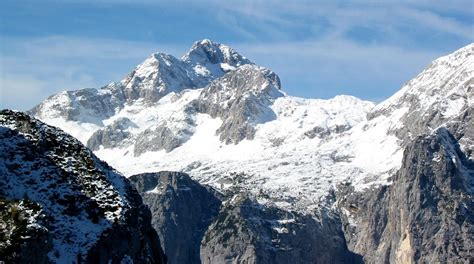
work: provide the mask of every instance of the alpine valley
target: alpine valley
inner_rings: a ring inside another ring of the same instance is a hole
[[[66,262],[107,263],[223,263],[474,263],[474,43],[436,60],[388,99],[377,104],[344,94],[327,100],[296,98],[284,92],[277,74],[254,63],[229,47],[209,40],[197,41],[182,58],[160,53],[152,54],[122,80],[97,89],[90,88],[63,92],[50,97],[26,113],[3,110],[0,115],[0,206],[1,256],[10,262],[62,263]]]

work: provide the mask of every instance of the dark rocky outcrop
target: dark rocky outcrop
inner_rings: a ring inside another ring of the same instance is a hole
[[[354,192],[350,184],[341,187],[339,195],[339,206],[343,212],[344,229],[350,250],[363,254],[366,263],[472,263],[474,250],[474,162],[467,153],[462,150],[458,142],[472,142],[472,122],[467,122],[472,111],[468,110],[458,119],[428,135],[419,136],[406,147],[401,168],[393,178],[391,185],[366,192]]]
[[[160,123],[145,130],[136,135],[134,139],[134,156],[139,156],[148,151],[155,151],[164,150],[169,152],[185,143],[192,135],[196,126],[195,122],[195,118],[191,112],[195,112],[192,107],[187,107],[185,111],[186,115],[184,119],[178,118],[172,121],[176,123],[172,125],[165,121],[160,122]]]
[[[209,228],[205,235],[201,245],[201,263],[360,263],[361,258],[347,249],[344,237],[340,227],[339,218],[322,217],[319,222],[312,216],[282,210],[272,206],[263,206],[245,195],[238,195],[228,200],[221,210],[216,220]]]
[[[214,81],[203,90],[198,99],[194,104],[198,112],[209,114],[212,118],[220,117],[223,121],[221,127],[215,132],[220,135],[221,142],[236,144],[244,139],[253,139],[255,132],[255,125],[275,119],[276,115],[269,106],[272,104],[275,99],[284,95],[280,90],[280,81],[278,76],[273,72],[267,69],[253,65],[244,65],[233,71]]]
[[[133,260],[134,263],[168,263],[162,250],[159,239],[157,239],[157,233],[151,224],[152,222],[152,216],[148,207],[144,205],[140,196],[136,191],[132,191],[130,199],[135,205],[126,212],[122,221],[114,223],[111,228],[105,231],[101,236],[97,243],[90,249],[86,258],[87,262],[94,263],[106,263],[110,260],[118,263],[125,259]]]
[[[199,247],[205,232],[218,213],[221,203],[213,191],[201,185],[193,180],[186,174],[177,172],[160,172],[156,173],[149,173],[134,175],[129,178],[143,197],[144,203],[150,207],[153,218],[153,226],[157,231],[163,244],[163,248],[167,256],[169,263],[200,263]]]
[[[144,206],[139,195],[125,178],[99,159],[76,139],[56,128],[47,125],[25,114],[8,110],[1,110],[0,115],[0,202],[1,211],[0,228],[0,253],[0,260],[16,263],[71,263],[75,262],[96,263],[117,263],[128,260],[138,263],[164,263],[165,259],[160,247],[159,239],[150,222],[151,216],[148,208]]]
[[[0,260],[9,263],[49,263],[47,253],[52,249],[52,237],[48,229],[43,226],[47,226],[47,221],[41,213],[41,206],[37,203],[32,202],[28,199],[12,200],[4,198],[0,198]],[[32,220],[40,222],[44,225],[35,225],[29,224]]]

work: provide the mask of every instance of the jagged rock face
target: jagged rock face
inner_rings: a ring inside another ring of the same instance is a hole
[[[178,147],[190,136],[191,132],[185,130],[179,132],[183,137],[177,135],[170,129],[166,126],[166,122],[154,128],[150,128],[140,133],[137,137],[134,147],[134,155],[139,156],[147,151],[156,151],[164,149],[168,152]]]
[[[0,114],[0,188],[1,206],[5,208],[2,212],[1,237],[9,239],[0,243],[1,259],[15,262],[56,263],[71,263],[76,261],[95,263],[119,262],[123,260],[132,260],[138,263],[163,263],[164,258],[161,252],[158,236],[151,226],[151,216],[138,194],[126,179],[96,157],[77,140],[56,128],[48,126],[22,113],[4,110]],[[120,235],[127,238],[119,241],[113,239]]]
[[[188,52],[180,60],[170,55],[159,53],[153,54],[141,64],[136,67],[121,83],[124,88],[124,95],[128,103],[132,103],[139,100],[149,105],[155,103],[168,93],[173,92],[178,93],[186,89],[201,88],[207,85],[213,80],[222,76],[227,72],[240,66],[246,64],[251,64],[251,62],[227,46],[207,40],[203,40],[195,43]]]
[[[176,172],[161,172],[157,173],[149,173],[134,175],[129,178],[143,197],[144,203],[150,207],[153,218],[153,226],[157,231],[163,244],[164,251],[170,264],[189,263],[200,263],[199,246],[205,231],[217,215],[221,202],[215,195],[215,193],[194,181],[187,174]]]
[[[173,115],[169,116],[169,120],[162,121],[158,125],[150,127],[136,135],[134,141],[134,156],[137,157],[148,151],[158,151],[163,149],[167,152],[169,152],[185,143],[193,135],[195,126],[195,118],[193,114],[195,110],[191,107],[186,107],[182,114]]]
[[[178,92],[182,90],[197,87],[191,76],[189,76],[186,66],[183,62],[170,55],[160,53],[153,54],[141,64],[126,77],[122,82],[124,89],[126,100],[130,103],[136,100],[141,99],[145,102],[150,104],[155,102],[171,91]]]
[[[462,123],[468,119],[472,110],[466,112],[457,120],[448,125],[449,130],[443,127],[436,130],[433,134],[420,136],[406,147],[401,169],[393,178],[393,184],[365,193],[354,192],[349,185],[341,189],[339,205],[344,213],[345,233],[351,249],[364,255],[365,263],[472,263],[474,246],[474,162],[460,147],[459,143],[462,138],[473,138],[472,122]]]
[[[138,127],[129,119],[123,116],[123,118],[119,118],[112,123],[112,124],[94,132],[87,142],[87,147],[93,150],[97,150],[101,145],[105,148],[109,148],[122,145],[126,143],[125,140],[130,138],[132,134],[128,131],[130,128],[134,128]]]
[[[348,251],[345,242],[343,234],[339,227],[339,220],[335,218],[321,218],[318,223],[313,216],[300,214],[262,205],[244,195],[232,197],[221,210],[216,220],[209,228],[205,235],[201,245],[201,263],[357,263],[361,260],[359,256]]]
[[[199,112],[210,114],[213,118],[220,117],[223,121],[221,126],[217,131],[221,140],[226,143],[237,143],[245,138],[252,139],[255,133],[254,125],[256,124],[270,121],[276,118],[276,114],[272,110],[270,106],[276,98],[283,96],[283,94],[280,90],[280,81],[277,75],[271,71],[267,69],[252,65],[245,65],[236,70],[213,82],[203,90],[195,104]]]
[[[200,83],[202,88],[203,87],[213,80],[222,76],[226,73],[239,67],[246,64],[253,64],[253,63],[238,53],[230,47],[216,43],[207,39],[201,41],[195,42],[188,53],[180,59],[190,65],[192,69],[201,76],[205,78],[205,82]]]
[[[49,98],[28,112],[32,115],[50,121],[52,125],[60,126],[71,121],[77,122],[77,126],[93,124],[94,126],[88,128],[86,133],[72,133],[94,150],[98,150],[101,145],[105,148],[122,147],[130,144],[135,145],[134,155],[138,156],[147,151],[155,151],[164,149],[168,152],[179,146],[187,140],[192,130],[193,124],[186,121],[194,118],[194,106],[185,107],[184,113],[188,116],[182,119],[187,127],[176,131],[170,129],[170,122],[177,120],[160,117],[158,123],[149,122],[150,127],[138,129],[136,134],[132,135],[125,131],[115,132],[118,124],[110,123],[109,118],[113,119],[121,111],[129,111],[130,107],[137,106],[143,108],[154,106],[164,97],[172,93],[178,95],[188,89],[203,88],[211,82],[236,69],[251,62],[231,48],[227,46],[207,40],[203,40],[195,43],[189,51],[180,59],[161,53],[153,54],[137,67],[125,78],[119,82],[112,83],[99,89],[84,89],[60,93]],[[149,149],[144,145],[151,146]]]
[[[282,210],[275,207],[262,205],[244,195],[238,195],[225,202],[225,206],[221,207],[220,199],[227,199],[222,196],[192,180],[188,175],[177,172],[160,172],[135,175],[129,178],[143,197],[144,201],[151,209],[153,216],[153,224],[164,244],[164,250],[170,263],[287,263],[291,262],[302,263],[359,263],[362,257],[347,250],[344,236],[340,228],[340,220],[333,214],[326,214],[318,220],[313,216]]]
[[[446,124],[447,129],[451,132],[456,140],[457,140],[461,150],[466,155],[469,160],[474,160],[474,107],[472,106],[459,114],[457,118],[451,121]]]

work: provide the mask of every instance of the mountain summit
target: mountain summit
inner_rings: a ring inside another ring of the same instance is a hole
[[[58,126],[79,139],[100,157],[128,176],[149,172],[170,171],[187,172],[194,181],[214,189],[222,199],[222,207],[216,220],[206,232],[200,253],[209,262],[230,259],[264,259],[263,263],[278,263],[279,255],[298,254],[302,237],[287,232],[299,230],[300,222],[311,223],[318,234],[305,231],[305,241],[314,241],[317,248],[324,248],[318,236],[337,237],[329,246],[356,261],[359,255],[368,263],[384,263],[400,259],[409,263],[419,261],[431,262],[438,258],[449,263],[467,257],[473,249],[472,235],[474,231],[472,218],[474,132],[472,119],[474,96],[474,44],[469,45],[435,61],[394,95],[378,105],[345,94],[326,100],[297,98],[285,94],[276,73],[254,64],[225,45],[204,40],[195,43],[189,52],[180,59],[161,53],[154,54],[139,65],[123,80],[98,89],[85,89],[60,93],[51,97],[29,112],[49,124]],[[160,190],[147,196],[158,213],[163,208],[156,198],[172,202],[179,197]],[[308,260],[323,255],[308,251]],[[426,222],[437,228],[424,228],[419,224]],[[432,212],[440,212],[444,217],[434,217]],[[232,250],[224,246],[232,242]],[[447,235],[455,238],[445,242]]]
[[[85,123],[101,125],[101,120],[109,118],[128,105],[138,104],[153,105],[169,93],[178,93],[187,89],[195,89],[204,87],[212,81],[243,65],[253,63],[228,46],[207,40],[203,40],[195,43],[189,51],[180,59],[168,54],[158,53],[151,54],[148,58],[134,69],[122,80],[118,82],[114,82],[99,89],[83,89],[75,91],[68,91],[57,94],[49,98],[30,111],[33,115],[47,119],[62,119]]]
[[[206,39],[199,41],[195,42],[191,48],[181,59],[183,61],[195,67],[200,68],[205,68],[209,69],[214,68],[220,69],[221,72],[214,73],[214,78],[222,76],[226,72],[232,69],[234,69],[245,64],[253,64],[253,63],[238,53],[233,49],[225,45],[214,42],[208,39]]]
[[[203,40],[195,43],[189,51],[180,59],[178,59],[170,55],[159,53],[153,54],[142,63],[135,68],[121,83],[124,87],[126,98],[128,102],[139,99],[152,103],[157,101],[169,92],[179,92],[183,90],[188,89],[203,87],[213,80],[222,76],[227,72],[245,64],[251,64],[251,62],[229,47],[209,40]]]
[[[335,183],[348,179],[355,183],[357,188],[365,188],[374,184],[388,184],[390,176],[400,167],[404,146],[417,136],[439,127],[472,106],[473,44],[469,45],[432,63],[428,68],[407,84],[395,95],[378,105],[348,96],[339,96],[329,100],[305,99],[288,96],[283,92],[278,76],[272,71],[255,65],[229,47],[206,39],[195,43],[181,59],[159,53],[153,54],[119,83],[114,83],[98,90],[88,89],[61,93],[51,97],[30,112],[46,122],[63,128],[86,144],[100,156],[128,175],[149,171],[167,170],[188,172],[195,177],[218,188],[236,184],[229,173],[242,173],[250,176],[240,181],[245,186],[252,186],[252,190],[266,193],[289,207],[308,208],[313,201],[325,196]],[[293,187],[281,193],[289,185]],[[295,201],[287,205],[288,200]]]

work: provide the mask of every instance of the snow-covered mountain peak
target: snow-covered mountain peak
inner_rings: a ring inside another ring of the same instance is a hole
[[[471,43],[457,50],[452,53],[445,56],[443,56],[433,61],[432,64],[447,63],[447,64],[458,65],[458,66],[463,62],[465,58],[470,57],[474,55],[474,43]]]
[[[374,106],[375,105],[371,102],[367,101],[362,101],[361,99],[351,95],[340,94],[342,95],[337,95],[332,98],[328,99],[327,101],[342,106],[340,107],[351,105],[357,105],[361,103],[362,103]]]
[[[197,89],[205,87],[211,82],[240,67],[251,62],[227,46],[207,40],[203,40],[195,43],[193,47],[182,59],[178,59],[174,56],[162,53],[154,53],[132,70],[122,81],[114,82],[99,89],[85,89],[63,92],[50,97],[32,109],[30,113],[54,125],[64,124],[64,120],[92,124],[94,128],[88,129],[86,135],[90,136],[91,132],[103,125],[102,121],[116,114],[127,106],[135,104],[145,106],[153,105],[170,93],[178,94],[187,89]],[[77,127],[77,125],[71,123],[70,126]]]
[[[199,41],[195,42],[189,51],[181,58],[183,61],[195,66],[200,65],[204,66],[210,64],[219,65],[226,73],[227,71],[245,64],[252,64],[252,62],[228,46],[206,39]]]
[[[142,63],[135,68],[122,82],[127,100],[129,102],[141,99],[151,103],[158,101],[161,98],[168,93],[173,91],[178,92],[185,89],[194,88],[201,85],[202,80],[195,80],[185,64],[173,56],[161,53],[154,53]]]
[[[376,106],[373,111],[369,115],[369,120],[383,115],[390,119],[393,124],[397,123],[401,124],[390,131],[405,141],[413,138],[430,129],[434,129],[460,114],[465,109],[472,106],[474,101],[474,44],[471,44],[448,55],[433,61],[429,66],[413,79],[406,83],[401,90],[385,101]]]
[[[273,201],[292,208],[297,207],[303,210],[316,204],[334,185],[343,181],[351,181],[358,190],[376,184],[389,184],[389,178],[400,167],[404,147],[412,138],[441,126],[468,107],[473,107],[473,45],[437,60],[414,79],[406,84],[400,92],[378,105],[351,96],[341,95],[328,100],[295,98],[282,92],[279,77],[272,71],[243,60],[231,48],[204,39],[196,44],[181,60],[165,54],[153,54],[133,71],[123,83],[114,83],[101,90],[90,89],[70,92],[48,99],[33,113],[49,123],[61,127],[84,142],[101,157],[126,174],[165,170],[189,172],[195,179],[224,191],[230,186],[249,189],[250,192],[262,192]],[[235,63],[232,69],[226,72],[221,63]],[[59,113],[52,118],[50,112]]]
[[[406,83],[399,91],[376,107],[373,112],[378,112],[386,109],[415,103],[419,103],[423,110],[427,110],[432,104],[437,103],[444,98],[457,97],[456,95],[464,95],[472,96],[473,90],[468,88],[472,86],[472,75],[474,71],[474,43],[462,48],[448,55],[439,58],[435,60],[424,70],[413,79]]]
[[[133,70],[132,73],[134,75],[141,78],[142,80],[156,74],[161,70],[165,68],[174,66],[174,64],[180,64],[179,60],[172,56],[167,54],[161,53],[153,53]],[[130,81],[124,80],[122,82],[125,86],[129,87]]]
[[[121,82],[124,87],[125,97],[129,103],[137,100],[141,100],[150,103],[155,103],[166,94],[170,92],[179,92],[186,89],[202,88],[212,81],[222,76],[228,72],[234,70],[243,65],[252,63],[230,47],[208,40],[203,40],[195,43],[189,51],[180,59],[170,55],[161,53],[155,53],[148,57],[144,62],[139,65]]]

